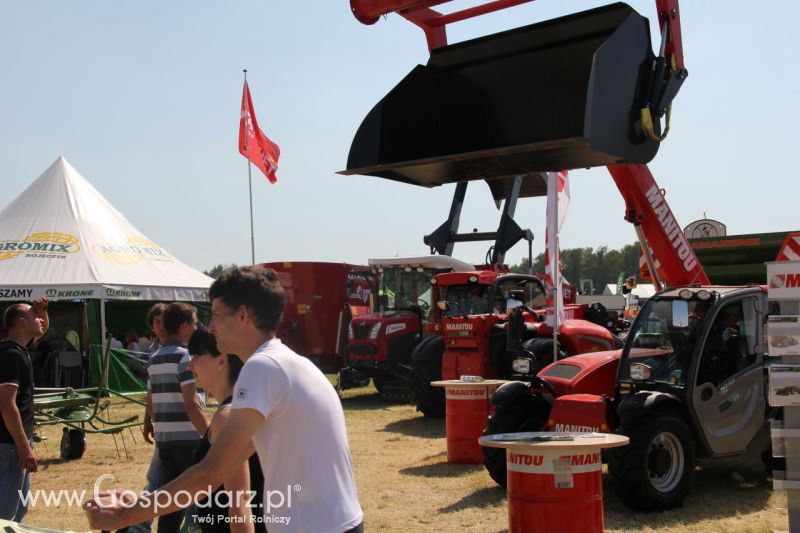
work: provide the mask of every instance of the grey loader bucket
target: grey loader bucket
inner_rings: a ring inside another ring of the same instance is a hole
[[[418,65],[369,112],[355,135],[344,174],[364,174],[426,186],[462,181],[621,163],[647,163],[655,156],[659,144],[645,138],[638,123],[640,107],[644,107],[649,83],[649,69],[653,58],[648,21],[626,4],[620,3],[435,49],[426,66]]]

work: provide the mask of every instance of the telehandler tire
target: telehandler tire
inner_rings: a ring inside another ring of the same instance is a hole
[[[413,351],[411,365],[412,369],[409,378],[409,393],[411,403],[427,418],[443,418],[445,414],[445,398],[444,389],[440,387],[434,387],[429,384],[433,381],[442,380],[442,359],[444,351],[444,340],[442,336],[428,338]]]
[[[689,427],[681,417],[670,413],[651,413],[623,423],[616,433],[630,437],[630,445],[609,450],[609,473],[619,498],[628,507],[637,511],[661,511],[679,507],[690,488],[694,470],[694,441]]]
[[[547,422],[550,406],[541,396],[526,394],[519,397],[512,406],[496,407],[495,412],[488,420],[487,425],[483,435],[492,435],[506,433],[541,431]],[[484,456],[484,466],[493,480],[501,486],[505,487],[507,482],[507,469],[506,450],[502,448],[482,447]]]

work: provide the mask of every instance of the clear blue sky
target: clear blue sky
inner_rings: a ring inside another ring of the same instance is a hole
[[[247,69],[260,126],[282,149],[277,185],[271,186],[255,168],[253,175],[257,261],[309,260],[363,262],[370,256],[428,253],[421,240],[446,218],[453,186],[429,190],[370,177],[343,177],[334,173],[344,168],[352,136],[368,110],[417,64],[428,60],[422,31],[394,14],[370,27],[356,22],[346,0],[259,1],[161,0],[0,0],[0,173],[1,209],[62,154],[145,235],[190,265],[203,270],[217,263],[249,263],[250,255],[246,160],[237,152],[237,138],[243,67]],[[682,7],[685,56],[690,75],[675,103],[671,136],[650,165],[682,226],[705,215],[726,223],[730,234],[798,229],[796,155],[800,150],[797,98],[800,76],[793,45],[800,13],[798,2],[684,1]],[[632,228],[622,220],[624,205],[605,169],[571,173],[572,202],[561,240],[563,248],[606,245],[615,248],[636,240]],[[451,43],[597,6],[602,2],[541,0],[451,27]],[[493,231],[499,217],[484,183],[471,184],[462,218],[462,230]],[[524,199],[518,203],[517,221],[535,232],[534,254],[543,251],[545,199]],[[456,245],[455,256],[468,261],[481,261],[489,244]],[[655,1],[630,2],[641,14],[654,19]],[[527,252],[521,243],[509,253],[508,262],[518,262]]]

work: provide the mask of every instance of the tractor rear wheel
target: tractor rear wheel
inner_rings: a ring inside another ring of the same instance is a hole
[[[617,432],[630,438],[630,445],[609,450],[609,473],[621,501],[630,508],[639,511],[660,511],[679,507],[690,487],[694,469],[694,442],[689,427],[681,417],[673,414],[652,413],[623,424]]]
[[[445,405],[444,388],[434,387],[429,384],[433,381],[442,380],[442,359],[444,351],[444,340],[442,336],[430,338],[420,344],[414,351],[412,355],[411,370],[409,377],[409,391],[411,403],[427,418],[441,418],[445,416]]]
[[[541,396],[526,394],[519,397],[512,405],[501,407],[496,407],[495,412],[489,419],[483,435],[492,435],[506,433],[541,431],[547,422],[550,406]],[[505,487],[507,482],[507,468],[506,450],[502,448],[483,447],[484,461],[484,466],[493,480],[500,485]]]

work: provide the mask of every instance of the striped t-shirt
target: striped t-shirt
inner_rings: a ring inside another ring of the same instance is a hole
[[[148,368],[148,389],[151,393],[152,411],[152,418],[154,425],[156,447],[173,446],[195,446],[201,438],[188,416],[183,401],[181,386],[195,383],[193,375],[188,369],[188,364],[191,359],[187,348],[178,342],[168,341],[151,356]]]

